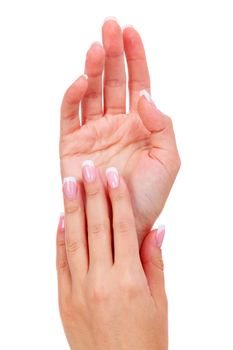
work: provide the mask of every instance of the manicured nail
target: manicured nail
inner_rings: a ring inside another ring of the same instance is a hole
[[[84,180],[88,183],[93,183],[96,179],[96,169],[93,161],[91,160],[87,160],[82,163],[82,173]]]
[[[63,190],[66,197],[70,200],[74,200],[76,198],[77,192],[77,181],[75,177],[65,177],[63,180]]]
[[[104,23],[106,23],[108,21],[113,21],[118,22],[117,18],[113,16],[109,16],[104,19]]]
[[[83,74],[82,77],[86,80],[88,80],[88,75],[87,74]]]
[[[64,231],[65,226],[64,223],[64,213],[61,213],[60,215],[58,227],[60,231]]]
[[[91,46],[96,45],[103,47],[102,43],[100,41],[96,41],[94,42],[93,42]]]
[[[159,225],[156,233],[156,242],[158,247],[161,248],[164,238],[165,234],[165,226],[163,225]]]
[[[127,24],[122,26],[122,31],[123,31],[128,28],[134,28],[134,26],[130,24]]]
[[[147,100],[148,102],[152,104],[155,108],[157,108],[151,96],[148,92],[148,91],[144,89],[142,90],[141,90],[139,94],[141,95],[139,96],[144,96]]]
[[[119,187],[120,182],[118,170],[114,167],[109,167],[111,168],[107,168],[106,171],[107,181],[109,186],[114,189],[115,188]]]

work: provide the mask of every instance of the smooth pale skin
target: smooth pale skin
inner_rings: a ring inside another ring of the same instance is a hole
[[[133,205],[133,209],[136,220],[136,227],[140,244],[145,236],[149,231],[163,208],[180,166],[180,159],[178,153],[171,119],[157,109],[143,97],[139,98],[140,90],[145,89],[150,93],[150,79],[142,41],[137,31],[133,28],[126,28],[123,33],[118,23],[112,19],[104,23],[102,30],[103,40],[103,47],[96,42],[92,45],[87,54],[85,72],[89,76],[88,81],[82,76],[69,87],[65,94],[61,108],[61,127],[60,148],[61,170],[62,178],[69,176],[81,177],[81,163],[87,159],[92,159],[103,174],[108,166],[116,166],[128,185]],[[124,55],[126,55],[129,79],[130,112],[126,114],[126,81]],[[104,81],[102,87],[102,77],[104,71]],[[81,105],[83,113],[78,113]],[[104,105],[102,105],[102,96],[104,100]]]
[[[157,246],[155,232],[150,232],[143,241],[140,255],[134,215],[129,192],[125,181],[121,178],[119,187],[114,189],[108,188],[106,192],[99,173],[95,182],[90,184],[84,182],[84,192],[81,183],[78,184],[78,192],[74,201],[64,198],[65,210],[65,231],[58,227],[57,236],[57,262],[59,302],[61,316],[66,336],[72,350],[153,350],[167,350],[168,346],[167,323],[167,302],[164,285],[163,265],[161,251]],[[109,218],[108,207],[108,200],[112,208],[112,219]],[[85,206],[83,202],[83,193],[85,193]],[[110,199],[105,198],[107,192]],[[85,224],[87,220],[87,229]]]

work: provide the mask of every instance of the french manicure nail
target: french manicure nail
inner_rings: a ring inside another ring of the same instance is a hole
[[[127,25],[123,25],[122,28],[123,31],[128,28],[134,28],[134,26],[130,24],[125,24]]]
[[[61,213],[60,215],[58,227],[60,231],[64,231],[65,226],[64,223],[64,213]]]
[[[63,181],[63,190],[66,197],[70,200],[74,200],[76,198],[77,192],[77,181],[75,177],[65,177]]]
[[[87,74],[83,74],[82,77],[86,80],[88,80],[88,75]]]
[[[156,242],[158,247],[161,248],[164,238],[165,234],[165,226],[163,225],[159,225],[156,233]]]
[[[82,163],[82,173],[84,180],[88,183],[93,183],[96,179],[96,169],[93,161],[91,160],[87,160]]]
[[[141,98],[141,96],[144,96],[147,100],[148,102],[152,104],[155,108],[157,108],[151,96],[148,92],[148,91],[144,89],[142,90],[141,90],[139,94]]]
[[[118,187],[119,187],[120,181],[118,170],[114,167],[109,167],[111,168],[107,168],[106,171],[107,181],[109,186],[114,189]]]
[[[112,21],[118,22],[117,18],[113,16],[109,16],[104,19],[104,23],[106,23],[106,22],[111,20]]]
[[[103,47],[102,43],[99,41],[94,41],[91,46],[96,45]]]

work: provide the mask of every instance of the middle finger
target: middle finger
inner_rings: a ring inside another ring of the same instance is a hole
[[[102,31],[103,43],[106,55],[104,73],[104,109],[105,113],[116,114],[125,113],[126,95],[126,79],[124,57],[124,49],[122,32],[121,28],[117,22],[114,18],[107,18],[103,26]]]

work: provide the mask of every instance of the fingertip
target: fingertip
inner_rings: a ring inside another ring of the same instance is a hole
[[[86,74],[82,74],[84,75],[79,76],[70,86],[66,91],[63,100],[61,108],[62,112],[62,116],[65,118],[69,116],[69,113],[67,116],[67,112],[70,112],[70,108],[73,113],[73,108],[72,108],[75,104],[75,106],[79,105],[79,104],[85,93],[88,86],[88,75]]]
[[[101,43],[99,42],[94,42],[90,47],[88,51],[87,50],[86,64],[91,65],[97,64],[98,66],[103,65],[105,56],[105,51]],[[88,65],[86,68],[87,72],[89,67],[88,68]]]
[[[157,247],[160,248],[161,248],[164,240],[165,234],[165,225],[159,225],[158,228],[155,233]]]
[[[103,42],[105,50],[106,51],[108,56],[115,56],[119,55],[124,52],[123,51],[123,45],[122,32],[121,28],[119,24],[116,20],[112,19],[109,19],[103,24],[102,31]]]
[[[58,226],[57,231],[61,233],[64,233],[65,228],[64,217],[64,213],[62,213],[64,212],[60,213]]]
[[[120,185],[120,176],[118,171],[116,167],[108,167],[105,172],[109,189],[117,189]]]
[[[122,26],[122,30],[123,32],[129,29],[134,29],[133,25],[129,24],[124,25]]]
[[[148,130],[152,132],[157,132],[161,131],[165,129],[167,125],[167,119],[165,115],[158,109],[153,99],[147,90],[141,90],[140,93],[140,97],[138,101],[137,109],[143,123]]]

